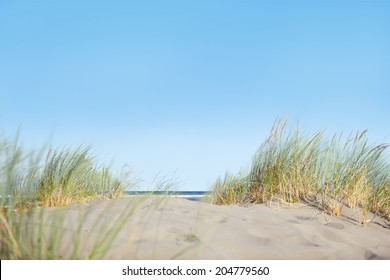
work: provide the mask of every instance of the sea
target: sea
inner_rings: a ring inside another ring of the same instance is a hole
[[[202,199],[202,198],[210,192],[206,191],[125,191],[124,194],[125,197],[143,196],[146,195],[163,196],[161,195],[172,197],[177,197],[186,199],[194,201],[198,201]]]

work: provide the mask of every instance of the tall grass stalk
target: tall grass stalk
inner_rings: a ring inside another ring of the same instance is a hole
[[[263,203],[276,196],[289,203],[302,201],[316,205],[326,212],[331,215],[339,215],[344,205],[358,209],[360,214],[360,222],[365,223],[369,210],[390,220],[390,165],[384,156],[384,152],[388,145],[369,145],[365,130],[361,133],[351,134],[345,139],[342,134],[334,136],[330,139],[326,139],[323,130],[311,136],[303,135],[299,129],[289,133],[287,129],[287,121],[280,119],[274,123],[268,138],[259,148],[254,157],[249,172],[235,176],[227,174],[224,179],[217,179],[211,189],[213,202],[219,204],[246,203]]]

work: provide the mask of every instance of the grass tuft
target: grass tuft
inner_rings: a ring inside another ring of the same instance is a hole
[[[364,224],[367,219],[368,212],[371,211],[390,220],[390,164],[385,160],[384,153],[388,145],[384,144],[373,146],[368,144],[366,132],[351,134],[344,140],[342,134],[334,136],[330,139],[325,139],[323,130],[311,136],[303,135],[298,128],[292,132],[287,132],[287,121],[280,119],[275,122],[267,139],[259,148],[254,157],[249,171],[235,176],[227,173],[223,179],[218,178],[211,188],[212,201],[217,204],[254,203],[265,203],[275,196],[289,203],[302,201],[315,205],[331,216],[340,216],[343,205],[358,209],[360,214],[360,222]]]
[[[0,259],[60,259],[67,233],[66,223],[64,213],[61,208],[77,203],[83,203],[95,199],[111,199],[120,196],[124,190],[133,187],[128,177],[120,178],[113,177],[107,167],[99,167],[95,164],[89,148],[80,148],[73,150],[48,151],[44,161],[41,156],[43,151],[25,153],[22,149],[17,138],[8,138],[0,134]],[[102,258],[129,215],[133,213],[135,206],[129,202],[129,206],[122,210],[118,215],[113,226],[104,227],[98,240],[94,244],[90,244],[89,251],[83,258]],[[80,258],[81,237],[83,226],[89,212],[79,217],[79,227],[68,245],[72,252],[67,258],[75,259]],[[99,226],[99,219],[97,219],[95,227]],[[50,208],[48,212],[46,208]]]

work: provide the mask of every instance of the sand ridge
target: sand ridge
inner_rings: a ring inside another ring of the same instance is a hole
[[[126,206],[131,205],[131,214],[121,219],[124,223],[104,258],[109,259],[277,259],[386,259],[390,259],[390,227],[388,223],[377,217],[364,228],[350,217],[334,217],[328,220],[315,208],[302,204],[297,204],[290,209],[271,207],[266,205],[228,206],[221,206],[178,198],[159,199],[151,198],[142,201],[132,198],[121,198],[110,201],[94,201],[86,205],[79,206],[75,205],[65,210],[61,210],[65,218],[68,235],[68,246],[64,246],[63,258],[68,258],[72,240],[72,231],[76,232],[80,216],[84,217],[83,226],[79,234],[82,240],[81,253],[88,251],[88,244],[99,239],[103,231],[113,226],[120,214]],[[100,221],[96,227],[96,220]]]

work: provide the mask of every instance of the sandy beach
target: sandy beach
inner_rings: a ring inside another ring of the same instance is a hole
[[[94,242],[105,242],[104,232],[116,225],[123,224],[110,246],[103,259],[273,259],[278,260],[303,259],[390,259],[390,227],[387,222],[377,217],[364,227],[356,222],[357,210],[346,209],[341,217],[334,217],[329,220],[315,208],[302,204],[289,205],[289,208],[276,205],[219,206],[201,202],[177,198],[162,199],[150,198],[143,200],[131,198],[122,198],[109,201],[95,201],[82,205],[74,205],[64,210],[49,209],[44,211],[49,218],[52,214],[59,215],[64,218],[64,226],[62,246],[60,258],[68,259],[77,237],[80,241],[80,258],[84,258]],[[50,231],[51,223],[48,218],[44,226]],[[127,215],[121,216],[127,206]]]

